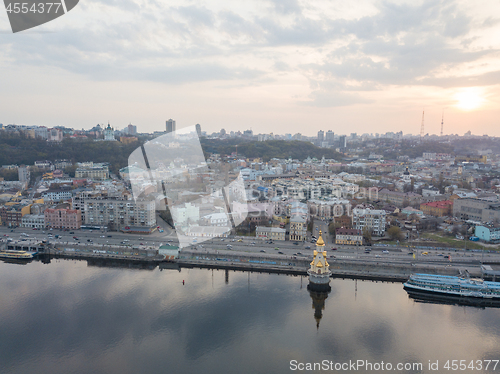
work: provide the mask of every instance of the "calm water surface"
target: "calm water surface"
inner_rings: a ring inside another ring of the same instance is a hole
[[[0,262],[0,373],[173,373],[292,373],[290,361],[306,362],[365,360],[374,363],[423,363],[423,370],[391,371],[396,372],[437,372],[428,370],[428,362],[439,362],[439,373],[454,372],[442,368],[446,360],[500,359],[500,309],[490,309],[419,303],[409,299],[401,284],[332,279],[332,290],[329,295],[313,294],[307,291],[307,278],[271,274],[243,273],[194,269],[172,270],[138,270],[87,266],[87,262],[57,260],[47,265],[35,262],[23,266]],[[477,373],[486,371],[467,369],[460,373]],[[487,372],[500,372],[500,363],[495,371]],[[372,372],[360,368],[359,372]]]

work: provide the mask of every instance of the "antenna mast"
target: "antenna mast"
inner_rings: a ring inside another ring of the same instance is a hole
[[[424,136],[424,110],[422,116],[421,128],[420,133],[420,137],[423,138]]]

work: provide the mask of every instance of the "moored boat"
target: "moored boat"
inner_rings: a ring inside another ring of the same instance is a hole
[[[480,279],[466,278],[454,276],[449,276],[425,274],[413,274],[404,285],[404,289],[408,292],[409,296],[418,300],[443,302],[457,304],[487,306],[500,306],[500,283],[484,281]]]
[[[0,250],[0,259],[15,260],[32,260],[34,255],[25,251],[9,250]]]

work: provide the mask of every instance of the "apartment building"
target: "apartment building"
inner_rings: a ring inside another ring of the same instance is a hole
[[[386,227],[386,214],[385,210],[378,210],[367,208],[360,208],[356,207],[352,212],[353,214],[353,228],[362,231],[367,227],[370,231],[372,235],[377,236],[384,236]]]
[[[50,208],[45,210],[44,214],[45,224],[45,228],[74,229],[78,229],[82,226],[81,216],[81,212],[75,209],[54,209]]]
[[[362,245],[363,237],[361,230],[344,228],[336,229],[335,243],[341,245]]]
[[[86,178],[94,180],[104,180],[109,179],[109,167],[106,165],[98,165],[97,164],[90,166],[82,166],[76,169],[75,174],[75,178]]]
[[[27,214],[22,217],[21,221],[21,227],[29,228],[44,229],[45,227],[45,218],[44,214]]]
[[[256,238],[264,240],[285,240],[286,232],[286,230],[281,228],[267,227],[263,227],[260,226],[256,227]]]
[[[155,200],[127,200],[123,198],[89,198],[84,200],[83,207],[84,224],[94,226],[111,226],[111,229],[119,230],[125,227],[135,226],[150,227],[156,226],[155,205]]]
[[[290,218],[289,240],[294,241],[305,241],[306,239],[307,227],[307,222],[305,217],[299,215],[295,215]]]

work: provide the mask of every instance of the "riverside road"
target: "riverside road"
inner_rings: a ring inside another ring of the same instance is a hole
[[[156,232],[149,235],[136,235],[117,232],[110,232],[95,230],[76,230],[72,231],[52,230],[34,230],[23,228],[10,229],[5,227],[0,227],[0,236],[3,243],[10,239],[25,244],[38,242],[45,240],[57,247],[69,246],[78,248],[90,246],[104,248],[118,246],[126,246],[145,249],[156,249],[163,244],[177,245],[177,237],[172,229],[164,228],[164,233]],[[365,253],[365,247],[347,246],[340,246],[328,243],[325,248],[330,259],[382,263],[420,263],[448,265],[478,265],[482,262],[493,263],[500,263],[500,254],[495,251],[470,251],[450,249],[413,249],[414,255],[407,247],[386,247],[372,246],[370,253]],[[288,259],[311,258],[316,244],[309,242],[302,242],[295,244],[289,241],[275,241],[271,244],[251,237],[241,238],[216,238],[205,242],[195,243],[184,249],[191,252],[216,254],[232,252],[267,257]]]

